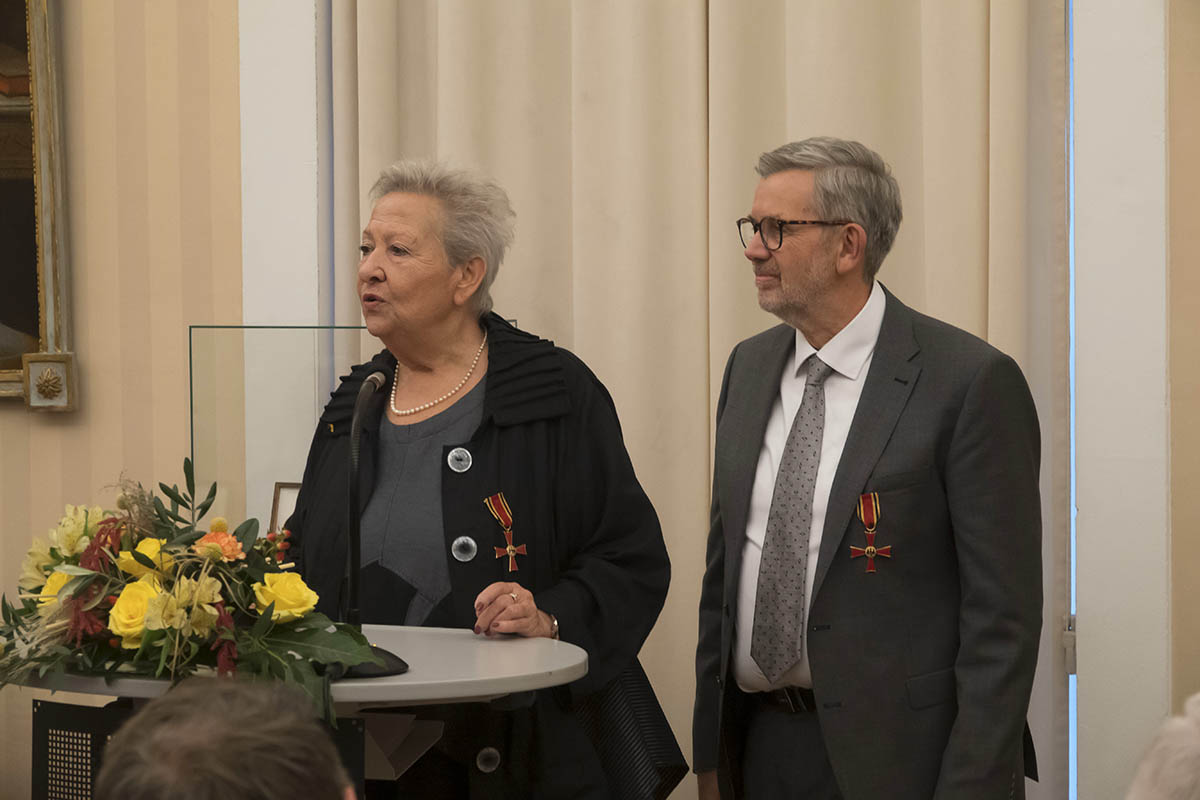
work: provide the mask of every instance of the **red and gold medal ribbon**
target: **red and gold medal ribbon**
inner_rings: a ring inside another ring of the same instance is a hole
[[[502,527],[506,541],[506,547],[494,547],[497,559],[507,556],[509,559],[508,572],[518,571],[518,566],[516,560],[516,555],[527,555],[527,548],[525,544],[514,545],[512,528],[513,518],[511,510],[502,492],[486,497],[484,502],[492,515]]]
[[[512,512],[502,492],[492,495],[483,501],[491,513],[504,530],[511,530],[513,523]]]
[[[876,528],[880,515],[880,507],[878,493],[865,493],[860,496],[857,506],[857,513],[864,526],[867,546],[864,548],[850,545],[851,558],[867,557],[867,574],[876,573],[875,557],[892,558],[892,545],[875,547]]]
[[[862,494],[858,500],[857,509],[858,517],[862,521],[867,532],[873,532],[880,517],[880,509],[878,493],[870,493]]]

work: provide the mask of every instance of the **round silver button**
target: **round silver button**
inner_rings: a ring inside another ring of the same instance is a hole
[[[495,771],[499,767],[501,760],[500,752],[494,747],[489,746],[481,749],[477,755],[476,761],[476,765],[479,770],[484,773],[490,773]]]
[[[458,536],[452,543],[451,549],[453,557],[460,562],[467,562],[472,560],[476,555],[478,550],[476,542],[470,536]]]
[[[449,452],[447,459],[447,463],[451,470],[457,473],[463,473],[470,469],[473,461],[471,453],[467,449],[460,447],[456,447]]]

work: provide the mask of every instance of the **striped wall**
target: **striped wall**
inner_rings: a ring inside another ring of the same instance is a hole
[[[28,413],[19,399],[0,402],[0,584],[10,596],[29,537],[54,525],[65,502],[113,501],[112,485],[122,470],[137,481],[180,480],[181,459],[188,451],[188,324],[241,321],[241,236],[237,0],[201,2],[129,2],[122,0],[60,0],[60,20],[70,260],[75,347],[81,391],[81,410],[62,416]],[[9,687],[0,692],[0,782],[7,797],[29,796],[29,691]],[[208,387],[241,401],[241,350],[228,354],[231,386]],[[244,454],[241,424],[231,423],[226,431],[228,456],[240,462]],[[240,511],[241,498],[230,496],[232,516]]]

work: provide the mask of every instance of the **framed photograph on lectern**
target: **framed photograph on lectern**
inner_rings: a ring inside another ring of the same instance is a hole
[[[301,484],[289,482],[275,482],[270,523],[267,532],[279,532],[282,526],[293,513]]]

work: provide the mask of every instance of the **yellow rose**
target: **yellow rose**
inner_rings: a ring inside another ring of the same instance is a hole
[[[136,551],[146,556],[158,566],[158,570],[151,570],[136,560],[129,550],[121,550],[118,555],[117,563],[120,568],[127,573],[139,579],[149,574],[167,573],[174,567],[174,560],[169,553],[162,551],[162,540],[151,537],[146,537],[140,541],[136,547]]]
[[[49,576],[40,592],[38,600],[39,606],[46,607],[58,602],[58,592],[71,580],[71,576],[63,572],[55,571]]]
[[[136,649],[140,647],[145,625],[146,614],[151,601],[160,593],[161,589],[157,582],[152,579],[143,578],[136,582],[127,584],[121,592],[109,615],[109,629],[116,635],[122,638],[121,647],[127,649]]]
[[[304,582],[300,575],[295,573],[269,573],[264,576],[264,583],[254,583],[253,588],[256,597],[258,612],[261,616],[269,604],[274,603],[273,622],[285,622],[298,619],[313,610],[319,598]]]

